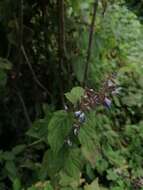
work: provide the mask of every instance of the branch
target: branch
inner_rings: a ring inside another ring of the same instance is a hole
[[[25,118],[29,127],[29,129],[32,125],[28,112],[24,101],[22,96],[20,92],[17,92],[17,94],[22,105],[24,114],[25,116]]]
[[[64,11],[64,0],[58,0],[59,17],[59,51],[61,64],[63,64],[64,59],[65,55],[65,26]]]
[[[83,81],[83,86],[87,85],[86,84],[87,77],[90,60],[91,54],[92,43],[93,37],[94,28],[96,17],[98,5],[98,0],[95,0],[94,5],[93,15],[90,28],[89,37],[89,41],[88,45],[87,54],[85,66]]]
[[[21,45],[21,51],[22,51],[26,61],[33,76],[34,81],[35,81],[40,88],[47,92],[47,93],[51,98],[51,95],[49,91],[47,89],[38,79],[33,69],[28,57],[26,52],[23,45],[22,47]]]
[[[43,139],[39,139],[30,144],[25,147],[28,148],[29,148],[43,142]]]

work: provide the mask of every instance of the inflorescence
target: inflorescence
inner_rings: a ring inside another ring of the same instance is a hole
[[[112,95],[116,95],[120,93],[121,89],[121,87],[117,87],[116,83],[115,82],[115,76],[113,75],[107,78],[107,79],[103,84],[103,86],[99,92],[97,92],[94,90],[90,88],[85,87],[84,95],[81,99],[78,105],[74,111],[75,122],[74,122],[72,130],[73,130],[73,133],[76,137],[79,133],[80,127],[83,125],[86,120],[86,112],[90,112],[89,111],[94,109],[99,105],[103,105],[106,109],[110,109],[112,104],[111,97]],[[66,141],[67,145],[72,146],[72,142],[69,137]]]

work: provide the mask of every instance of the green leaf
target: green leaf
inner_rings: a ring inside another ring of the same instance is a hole
[[[72,126],[72,118],[70,114],[64,111],[58,111],[56,112],[55,112],[52,118],[49,123],[48,128],[48,141],[51,147],[52,151],[54,151],[56,154],[63,146],[66,138],[69,133]]]
[[[66,188],[69,186],[73,187],[74,189],[79,186],[80,182],[80,181],[79,177],[78,179],[75,179],[75,178],[68,175],[66,175],[68,174],[64,172],[60,172],[60,180],[59,184],[63,187],[67,187]]]
[[[65,161],[68,157],[68,152],[66,148],[64,148],[66,147],[62,148],[59,152],[55,154],[52,150],[49,150],[45,153],[42,164],[42,168],[40,173],[42,173],[42,176],[39,178],[44,179],[47,175],[51,177],[51,178],[55,178],[53,177],[64,167],[65,163]]]
[[[13,190],[21,190],[21,183],[19,179],[17,177],[15,180],[14,178],[13,186]]]
[[[111,170],[107,170],[107,179],[112,180],[110,181],[114,181],[118,180],[119,176],[118,176],[117,172],[114,171],[110,169]]]
[[[15,156],[13,153],[14,152],[10,152],[6,151],[0,156],[2,156],[4,160],[10,161],[14,160]]]
[[[10,70],[12,68],[12,64],[6,59],[4,58],[0,58],[0,69],[5,70]]]
[[[125,159],[121,154],[119,150],[117,151],[113,150],[112,147],[108,146],[105,146],[103,149],[104,155],[108,158],[109,162],[115,166],[120,167],[121,167],[126,164],[126,160]]]
[[[42,138],[47,137],[48,131],[48,122],[46,118],[42,119],[40,119],[35,121],[32,126],[27,132],[26,134],[29,136],[39,139]]]
[[[15,155],[17,155],[23,152],[26,147],[26,145],[22,144],[24,145],[19,145],[15,146],[12,150],[12,153]]]
[[[109,163],[102,155],[103,154],[98,154],[100,155],[96,155],[96,163],[95,167],[96,165],[96,170],[101,174],[105,171],[107,170]]]
[[[82,82],[84,73],[84,67],[85,67],[84,63],[84,59],[80,56],[80,57],[73,58],[73,69],[78,81],[81,82]]]
[[[7,161],[5,165],[5,169],[7,170],[9,178],[11,179],[11,181],[15,180],[15,179],[17,176],[17,169],[13,161]]]
[[[90,162],[93,168],[96,166],[96,157],[98,153],[98,141],[95,131],[90,124],[90,122],[88,122],[83,126],[81,127],[80,132],[78,137],[80,142],[82,146],[81,145],[81,150],[83,154],[87,161],[88,160]]]
[[[84,190],[101,190],[98,183],[98,179],[94,180],[91,184],[87,185],[85,185]]]
[[[72,0],[71,3],[72,7],[74,11],[78,11],[80,7],[80,0]]]
[[[84,94],[84,89],[81,87],[75,87],[70,91],[72,92],[65,93],[66,98],[73,104],[76,104],[79,100],[80,102],[81,98]]]
[[[50,152],[46,151],[44,154],[42,162],[41,167],[39,174],[39,179],[42,180],[46,178],[47,177],[48,169],[48,155],[49,157],[48,153]]]
[[[73,149],[69,151],[69,154],[66,160],[65,159],[64,170],[66,174],[67,172],[67,175],[73,177],[75,180],[79,180],[80,176],[80,170],[82,166],[82,164],[81,153],[79,149]]]
[[[51,184],[49,182],[44,188],[43,190],[54,190]]]

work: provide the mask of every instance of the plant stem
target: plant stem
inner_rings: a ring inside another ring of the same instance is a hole
[[[58,44],[59,48],[58,47],[59,55],[59,75],[60,89],[60,93],[63,106],[64,106],[65,102],[64,104],[64,93],[63,80],[62,82],[63,78],[64,67],[65,51],[65,26],[64,11],[64,0],[57,0],[57,4],[59,21],[59,25],[58,30],[59,28]]]
[[[17,94],[21,103],[25,117],[25,118],[26,119],[29,129],[32,125],[28,112],[24,101],[22,96],[20,92],[17,92]]]
[[[21,50],[20,46],[21,48],[23,45],[23,0],[20,0],[19,16],[19,59],[18,70],[19,70],[21,63],[22,65],[23,60],[23,56]]]
[[[89,66],[91,54],[92,43],[93,37],[94,28],[96,17],[98,5],[98,0],[95,0],[94,5],[93,15],[91,23],[89,35],[89,39],[87,51],[87,55],[86,60],[84,74],[83,81],[82,85],[85,87],[87,79],[87,77]]]
[[[40,88],[44,90],[51,98],[52,96],[51,94],[46,87],[40,82],[36,75],[34,70],[33,69],[28,57],[26,52],[24,46],[21,46],[21,50],[27,63],[30,70],[32,74],[34,80]]]

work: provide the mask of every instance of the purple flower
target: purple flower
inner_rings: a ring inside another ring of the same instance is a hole
[[[79,121],[80,123],[84,123],[85,121],[85,114],[82,112],[79,117]]]
[[[84,112],[83,112],[79,110],[79,111],[74,112],[75,115],[78,119],[79,117],[79,122],[82,123],[85,121],[85,116]]]
[[[79,117],[80,116],[82,112],[80,110],[73,113],[76,115],[74,116]]]
[[[106,108],[110,108],[111,106],[111,100],[106,97],[105,97],[104,101],[104,105]]]

